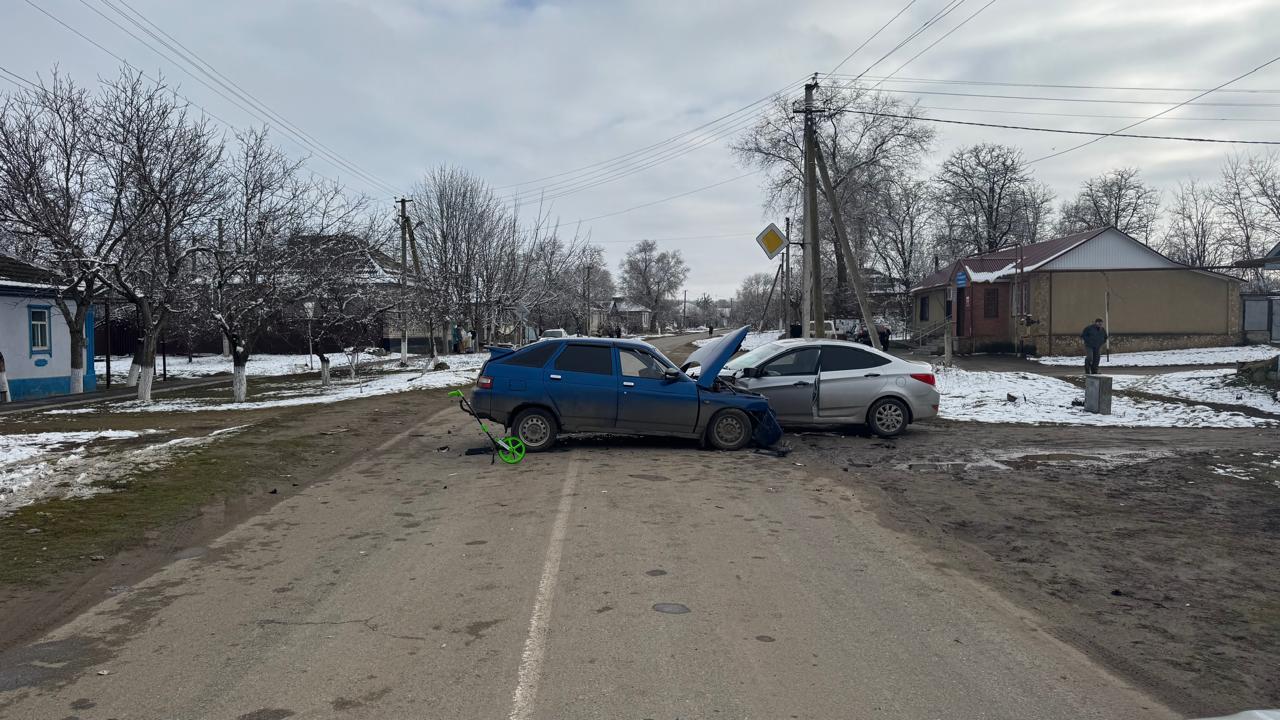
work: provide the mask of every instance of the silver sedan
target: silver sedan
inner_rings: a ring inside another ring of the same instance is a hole
[[[722,378],[728,375],[737,386],[766,395],[782,426],[826,425],[851,423],[866,424],[877,436],[890,437],[900,434],[909,423],[936,417],[940,401],[932,368],[925,363],[904,360],[870,347],[846,341],[821,339],[788,339],[771,342],[729,361],[721,373]]]

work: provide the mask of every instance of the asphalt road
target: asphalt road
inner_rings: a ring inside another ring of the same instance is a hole
[[[381,449],[177,560],[134,588],[101,588],[105,601],[40,639],[0,657],[0,717],[7,718],[508,718],[1071,718],[1166,718],[1171,712],[1041,630],[1039,620],[882,525],[828,472],[751,452],[714,453],[683,442],[585,437],[511,467],[461,452],[482,442],[473,424],[455,410],[406,421]]]

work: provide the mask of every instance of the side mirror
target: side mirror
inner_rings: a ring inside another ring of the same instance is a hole
[[[681,375],[680,371],[675,368],[668,367],[664,369],[663,375],[665,382],[672,382],[678,380]]]

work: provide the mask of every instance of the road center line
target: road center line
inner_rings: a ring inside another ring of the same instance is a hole
[[[522,657],[509,720],[526,720],[531,717],[547,643],[550,606],[555,590],[561,558],[561,553],[577,477],[577,460],[571,460],[567,470],[558,508],[547,550]]]

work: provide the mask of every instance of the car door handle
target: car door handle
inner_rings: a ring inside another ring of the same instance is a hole
[[[806,381],[798,381],[793,383],[793,387],[799,387],[808,386],[812,384]]]
[[[869,373],[863,376],[865,378],[871,378],[880,377],[880,373]]]
[[[635,383],[631,381],[625,381],[622,383],[623,387],[634,387]]]
[[[561,380],[562,376],[558,374],[552,374],[549,376],[551,380]]]

